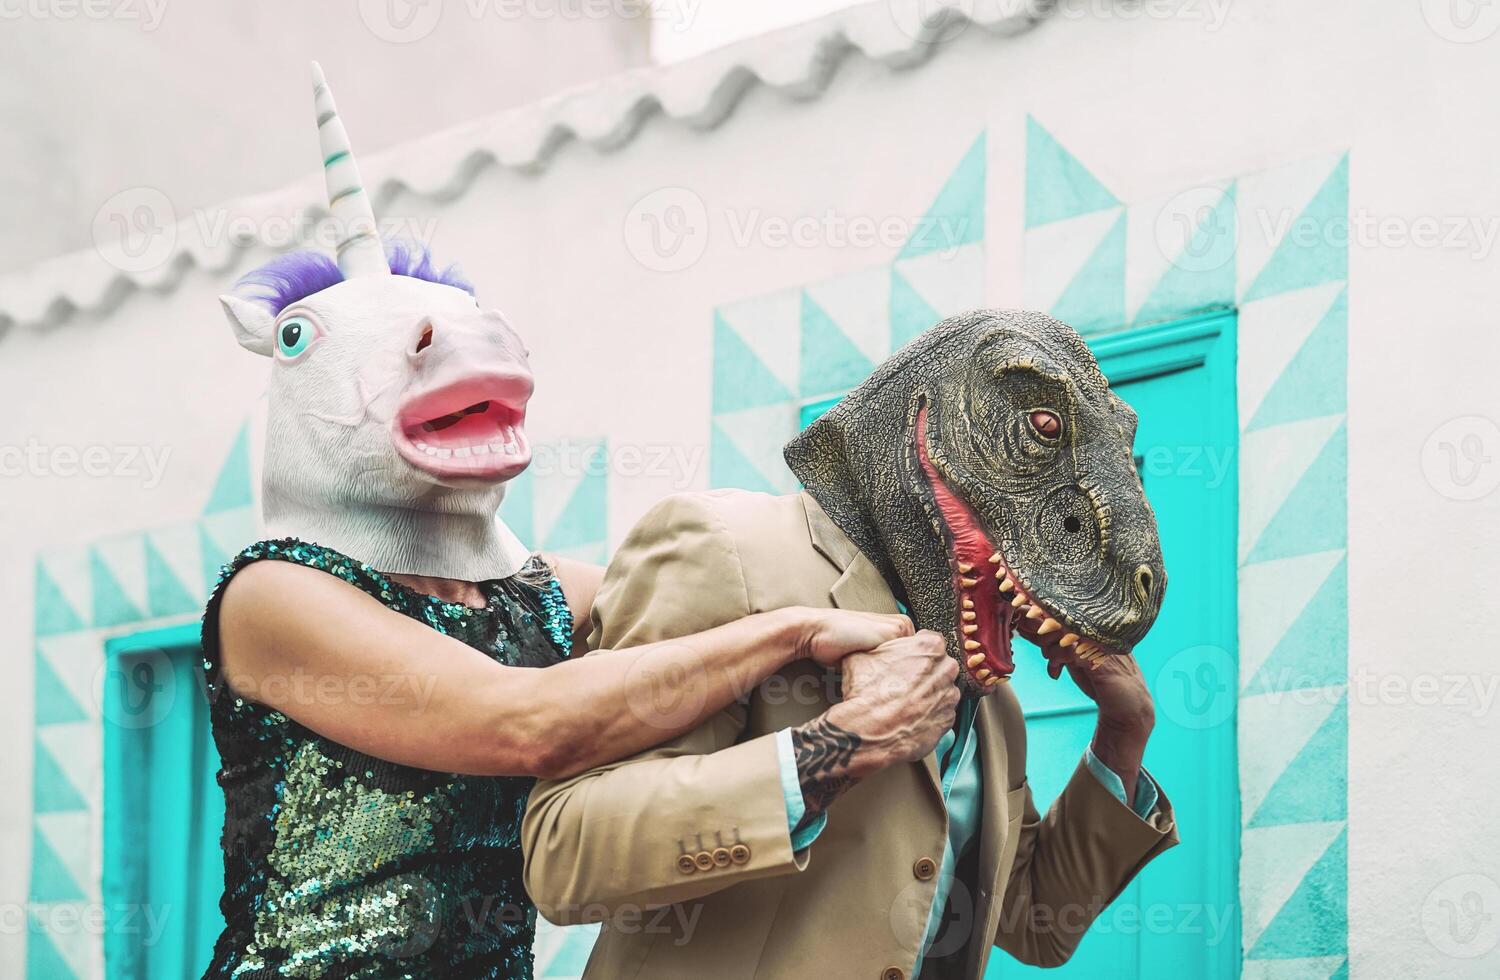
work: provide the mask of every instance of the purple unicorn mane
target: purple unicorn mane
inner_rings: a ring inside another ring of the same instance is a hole
[[[321,252],[305,249],[282,254],[244,276],[235,286],[255,291],[248,298],[266,305],[277,314],[293,303],[343,281],[344,277],[334,260]],[[394,242],[387,249],[387,261],[393,274],[458,288],[474,296],[474,288],[455,263],[439,269],[433,262],[430,251],[422,242]]]

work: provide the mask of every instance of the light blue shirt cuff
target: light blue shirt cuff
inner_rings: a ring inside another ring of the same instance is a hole
[[[787,814],[789,832],[793,851],[801,851],[811,845],[822,832],[827,823],[827,813],[821,814],[806,826],[799,829],[806,812],[795,756],[790,729],[782,729],[775,735],[780,771],[781,782]]]
[[[1123,781],[1118,774],[1100,761],[1090,747],[1086,747],[1085,760],[1088,768],[1107,790],[1121,802],[1125,803],[1125,793]],[[1143,766],[1139,775],[1132,810],[1143,819],[1149,817],[1155,810],[1159,797],[1159,790]]]

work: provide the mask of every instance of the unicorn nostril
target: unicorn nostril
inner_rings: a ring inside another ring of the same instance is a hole
[[[433,326],[429,323],[424,325],[415,346],[413,353],[418,355],[424,350],[431,345],[433,337]]]
[[[1148,601],[1151,597],[1154,577],[1151,568],[1146,565],[1141,565],[1135,571],[1133,577],[1134,588],[1139,598],[1143,601]]]

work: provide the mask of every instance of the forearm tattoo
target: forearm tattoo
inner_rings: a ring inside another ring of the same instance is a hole
[[[800,826],[804,826],[816,819],[844,792],[857,781],[849,772],[850,763],[862,740],[859,736],[823,719],[818,719],[792,730],[793,747],[806,810]]]

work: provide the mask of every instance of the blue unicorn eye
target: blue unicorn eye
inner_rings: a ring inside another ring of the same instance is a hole
[[[318,335],[317,327],[305,317],[291,317],[281,322],[276,329],[277,352],[285,359],[292,360],[302,356]]]

